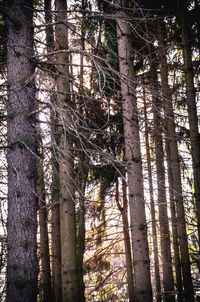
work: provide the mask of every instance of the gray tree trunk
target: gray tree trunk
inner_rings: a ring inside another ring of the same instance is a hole
[[[137,302],[152,302],[152,293],[150,275],[150,268],[149,253],[147,235],[147,229],[145,213],[145,208],[143,188],[143,180],[141,159],[140,144],[138,121],[138,116],[137,103],[135,95],[136,91],[135,86],[135,77],[132,58],[131,31],[130,23],[126,21],[126,13],[121,11],[116,19],[117,25],[117,36],[120,76],[123,113],[123,118],[125,142],[125,156],[128,179],[129,199],[131,222],[132,243],[135,284],[135,298]],[[126,1],[116,1],[116,4],[120,6],[124,9],[126,6]]]
[[[8,173],[8,209],[7,232],[7,283],[6,302],[37,302],[37,282],[38,267],[37,258],[37,242],[36,238],[37,228],[37,205],[36,182],[37,177],[36,168],[36,160],[35,155],[37,146],[35,128],[35,117],[34,112],[36,108],[35,104],[34,63],[31,57],[33,53],[33,21],[32,16],[33,0],[14,0],[6,2],[7,24],[7,73],[8,89],[7,112],[7,131],[8,147],[7,151]]]

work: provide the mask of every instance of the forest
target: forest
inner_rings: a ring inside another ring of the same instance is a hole
[[[200,101],[200,0],[156,0],[0,0],[0,302],[15,302],[170,302],[200,302],[200,135],[199,131]]]

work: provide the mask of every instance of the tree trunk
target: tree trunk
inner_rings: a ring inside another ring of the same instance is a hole
[[[59,171],[58,157],[57,150],[54,150],[54,152],[52,152],[52,176],[51,193],[52,209],[51,207],[52,213],[51,221],[52,231],[52,268],[52,279],[53,301],[55,302],[60,302],[61,300],[62,293],[61,284],[61,251],[60,228],[60,204],[59,202],[60,198]],[[58,135],[57,129],[57,132],[54,126],[51,130],[56,131],[51,134],[55,136],[54,134]],[[51,117],[51,122],[53,119],[53,117]]]
[[[52,300],[55,302],[60,302],[62,294],[61,287],[61,256],[60,233],[60,207],[59,203],[60,193],[59,186],[60,188],[59,179],[58,148],[58,137],[59,133],[58,126],[58,116],[56,112],[56,95],[52,92],[49,97],[50,97],[51,106],[50,110],[51,132],[51,141],[52,145],[51,158],[52,172],[51,195],[51,200],[52,204],[51,211],[52,216],[51,217],[51,251],[52,261],[51,259],[52,267]],[[48,25],[45,27],[47,50],[48,53],[53,51],[54,45],[54,39],[53,26],[51,25],[52,21],[51,6],[52,5],[51,0],[44,0],[45,16],[45,23]],[[50,71],[49,75],[53,82],[55,80]]]
[[[34,112],[36,108],[35,97],[34,70],[35,65],[31,57],[33,53],[33,21],[32,17],[33,7],[33,1],[29,0],[14,0],[6,2],[7,24],[7,73],[8,89],[7,112],[7,131],[8,147],[7,151],[8,173],[8,209],[7,232],[7,285],[6,302],[37,302],[37,276],[38,272],[37,253],[37,242],[36,238],[37,230],[37,214],[36,179],[36,159],[35,155],[37,146],[35,128],[35,117]]]
[[[79,181],[79,188],[78,186],[79,194],[79,206],[77,226],[78,231],[77,232],[77,245],[78,263],[80,279],[80,293],[81,301],[85,301],[85,286],[83,280],[83,263],[85,248],[85,231],[86,233],[85,226],[85,193],[88,175],[88,171],[89,161],[88,157],[85,154],[83,149],[82,151],[83,145],[78,141],[78,148],[80,149],[79,156],[79,169],[78,173]],[[82,52],[80,55],[80,84],[79,89],[78,108],[80,116],[79,122],[80,128],[83,127],[84,122],[88,117],[87,110],[85,104],[84,78],[84,56],[83,52],[85,51],[85,30],[84,26],[85,18],[85,10],[87,6],[87,1],[83,0],[81,2],[82,18],[81,23],[82,21],[81,32],[81,48]]]
[[[168,69],[166,56],[165,31],[164,24],[162,25],[159,21],[158,26],[158,33],[160,45],[160,57],[161,83],[162,95],[164,99],[164,103],[166,130],[166,142],[168,145],[169,150],[167,153],[168,161],[169,165],[169,169],[171,169],[171,184],[170,189],[172,193],[172,197],[175,201],[177,217],[177,224],[178,238],[180,247],[181,257],[181,262],[183,274],[183,280],[185,297],[188,302],[194,302],[194,293],[192,281],[188,245],[186,228],[185,213],[183,202],[182,188],[181,173],[180,168],[176,134],[175,131],[174,116],[172,103],[172,99],[170,89],[168,83]]]
[[[126,183],[124,179],[122,179],[122,194],[123,194],[122,198],[123,202],[123,206],[120,205],[119,190],[118,186],[119,186],[118,182],[118,178],[117,177],[116,184],[116,202],[119,210],[122,216],[123,229],[124,239],[125,252],[126,264],[127,275],[128,291],[129,302],[133,302],[135,301],[134,296],[134,288],[133,269],[131,253],[131,249],[129,231],[128,212],[127,214],[128,208],[127,194],[126,191],[127,191],[126,187]]]
[[[135,95],[136,91],[135,86],[135,76],[133,68],[131,37],[130,38],[131,30],[130,23],[126,21],[126,13],[121,11],[116,19],[117,25],[117,36],[121,87],[123,114],[123,118],[125,141],[125,155],[128,178],[129,199],[131,222],[132,245],[133,249],[133,256],[135,284],[135,297],[137,302],[148,302],[152,301],[152,293],[150,275],[150,268],[149,253],[147,237],[147,229],[145,213],[145,209],[143,187],[143,181],[141,160],[140,143],[138,122],[137,103]],[[125,8],[126,1],[116,1],[116,4]]]
[[[155,274],[156,284],[156,302],[161,302],[161,285],[160,281],[159,262],[158,253],[157,232],[157,223],[155,213],[155,207],[153,189],[152,171],[151,164],[150,148],[149,141],[147,113],[147,106],[145,98],[145,90],[143,94],[144,102],[144,107],[145,127],[145,140],[146,152],[147,160],[148,176],[150,196],[151,217],[152,223],[152,229],[153,243],[154,263]]]
[[[80,291],[81,301],[85,301],[85,297],[84,294],[85,288],[83,280],[83,262],[85,247],[85,195],[86,185],[88,173],[88,166],[84,163],[88,161],[86,159],[84,162],[84,158],[80,163],[80,167],[79,172],[80,176],[79,177],[80,184],[78,190],[79,188],[79,205],[78,218],[77,225],[78,223],[77,245],[77,249],[78,265],[80,277]],[[80,161],[82,159],[81,155],[80,157]]]
[[[182,39],[183,55],[184,63],[184,67],[186,86],[186,98],[188,114],[190,132],[191,150],[193,169],[195,198],[196,206],[196,212],[198,231],[199,247],[200,245],[200,136],[198,128],[198,123],[197,110],[195,96],[195,90],[193,76],[193,69],[192,58],[191,47],[188,29],[188,24],[186,14],[187,5],[186,7],[186,0],[179,2],[180,10],[180,24],[182,28],[182,33],[181,31]]]
[[[57,68],[59,75],[57,79],[58,105],[59,109],[59,122],[61,126],[60,128],[59,151],[59,166],[60,188],[60,219],[61,241],[61,259],[62,297],[62,302],[80,302],[79,281],[79,272],[77,262],[76,235],[76,221],[74,191],[73,164],[72,153],[71,155],[72,138],[70,132],[70,127],[73,122],[71,119],[72,113],[72,106],[70,96],[69,65],[69,58],[67,53],[62,52],[57,54],[56,57]],[[56,40],[56,46],[58,50],[68,49],[68,29],[66,19],[66,11],[67,9],[65,0],[56,0],[57,22],[61,22],[55,26]]]
[[[176,210],[174,196],[174,189],[172,169],[172,164],[170,158],[171,158],[170,151],[170,146],[169,141],[166,137],[165,146],[167,158],[168,175],[169,189],[170,209],[171,214],[172,228],[172,238],[174,253],[175,274],[176,278],[176,285],[178,293],[178,302],[182,302],[183,300],[183,291],[182,274],[180,256],[180,250],[178,238],[178,231],[177,227],[178,221],[176,213]]]
[[[39,148],[38,152],[37,167],[38,174],[37,185],[37,190],[39,205],[39,220],[40,234],[39,245],[41,265],[41,269],[40,292],[40,296],[44,302],[51,302],[51,285],[50,262],[49,250],[48,227],[48,218],[45,199],[46,199],[45,192],[44,180],[43,159],[42,152]]]
[[[44,161],[43,152],[43,147],[41,133],[41,127],[39,123],[37,125],[37,135],[38,139],[37,144],[37,159],[36,161],[38,177],[37,180],[37,191],[39,207],[39,229],[40,233],[39,242],[39,247],[41,266],[40,274],[39,295],[43,302],[51,302],[51,281],[50,260],[49,249],[48,226],[48,215],[46,205],[46,196],[44,178],[44,174],[43,159]],[[38,112],[35,119],[39,120],[39,114]]]
[[[156,159],[157,181],[158,200],[159,212],[160,235],[161,237],[161,249],[163,272],[164,300],[166,302],[175,301],[174,292],[174,285],[172,265],[171,251],[170,240],[169,227],[167,211],[166,189],[165,180],[164,155],[163,147],[162,130],[162,122],[160,112],[162,105],[160,101],[158,88],[157,71],[157,64],[156,59],[152,56],[150,63],[150,82],[152,94],[153,113],[154,125],[154,131],[155,153]]]

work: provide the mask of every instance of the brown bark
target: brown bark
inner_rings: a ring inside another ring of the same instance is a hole
[[[38,271],[37,254],[37,242],[36,238],[37,228],[36,166],[36,160],[35,155],[37,146],[35,128],[35,103],[34,63],[31,57],[33,53],[33,20],[32,15],[33,1],[29,0],[14,0],[6,2],[7,24],[7,73],[8,89],[7,112],[7,131],[8,147],[7,151],[8,173],[8,208],[7,231],[7,283],[6,302],[37,302],[37,275]]]
[[[150,80],[152,96],[153,109],[154,131],[155,153],[156,159],[157,181],[158,202],[159,210],[159,223],[160,227],[161,247],[163,274],[164,297],[164,301],[167,302],[175,301],[174,292],[174,285],[171,253],[170,238],[168,218],[167,211],[166,188],[165,179],[164,156],[163,144],[162,131],[162,121],[160,111],[162,107],[162,104],[159,97],[157,74],[157,65],[156,58],[152,57],[150,63]]]
[[[122,103],[123,111],[123,118],[125,142],[125,158],[128,177],[129,199],[131,222],[132,245],[133,251],[133,257],[135,284],[135,297],[137,302],[152,302],[152,293],[150,275],[150,266],[148,245],[147,236],[147,229],[145,213],[145,209],[143,187],[143,181],[141,160],[140,143],[138,123],[137,104],[135,93],[135,74],[134,74],[132,58],[131,31],[130,23],[126,21],[126,16],[125,11],[120,11],[119,15],[116,17],[117,27],[117,37],[121,86]],[[120,5],[124,9],[126,5],[126,1],[116,1],[116,5]]]
[[[166,50],[165,37],[166,37],[164,24],[159,21],[158,26],[158,30],[160,46],[160,57],[161,83],[162,95],[164,99],[165,122],[166,126],[166,136],[168,168],[170,170],[169,173],[170,190],[171,198],[173,205],[175,201],[176,210],[175,208],[174,212],[176,211],[177,215],[177,221],[175,221],[176,215],[172,213],[173,224],[177,223],[178,239],[180,247],[181,259],[182,270],[183,274],[184,294],[187,300],[193,302],[194,300],[194,294],[191,274],[189,254],[186,228],[185,213],[183,201],[182,188],[181,173],[180,169],[178,149],[177,144],[177,139],[175,129],[173,108],[172,103],[172,99],[170,89],[168,83],[168,69],[166,55]],[[179,256],[178,247],[175,251],[175,256]],[[180,287],[180,295],[182,291]],[[180,302],[183,299],[180,297]]]
[[[122,179],[122,188],[123,194],[122,201],[123,199],[123,204],[121,207],[120,203],[118,183],[118,178],[116,181],[116,193],[115,198],[117,205],[118,208],[122,216],[123,229],[124,239],[125,252],[126,264],[127,275],[128,291],[129,302],[133,302],[135,301],[134,296],[134,286],[133,269],[131,252],[131,248],[129,232],[129,228],[128,215],[127,210],[128,212],[128,205],[126,189],[126,183],[124,179]]]
[[[60,223],[61,245],[61,268],[62,290],[62,302],[80,302],[80,288],[79,273],[77,259],[76,236],[76,220],[75,207],[73,173],[74,175],[73,166],[73,160],[71,152],[72,138],[69,129],[71,123],[73,123],[72,119],[72,105],[70,97],[69,65],[69,58],[67,53],[62,52],[57,54],[56,57],[57,68],[59,75],[56,80],[57,84],[58,99],[59,117],[60,130],[59,147],[59,167],[60,189]],[[66,11],[67,9],[65,0],[56,0],[57,20],[59,23],[55,26],[56,44],[57,49],[68,49],[68,30],[67,23],[63,24],[63,20],[66,20]]]

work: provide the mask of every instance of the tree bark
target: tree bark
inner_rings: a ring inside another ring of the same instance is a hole
[[[123,113],[123,118],[125,142],[125,158],[128,177],[129,199],[131,222],[132,245],[133,251],[133,257],[135,284],[135,297],[137,302],[148,302],[152,301],[152,293],[150,275],[150,268],[149,253],[147,237],[147,229],[145,213],[145,209],[143,187],[143,181],[141,160],[140,143],[138,121],[137,107],[135,84],[135,76],[133,68],[131,38],[131,30],[130,23],[126,21],[126,14],[124,10],[127,1],[116,1],[116,5],[123,9],[116,18],[117,26],[117,36],[121,89]]]
[[[56,58],[57,68],[59,75],[57,78],[57,88],[58,98],[59,118],[60,127],[59,150],[59,167],[60,189],[60,223],[61,245],[61,265],[62,293],[62,302],[80,302],[80,288],[79,273],[77,261],[76,236],[76,224],[75,203],[74,194],[73,173],[74,175],[73,166],[73,160],[71,152],[72,141],[72,137],[70,133],[70,126],[73,121],[71,120],[72,114],[72,106],[70,96],[69,65],[68,53],[57,53]],[[66,21],[63,24],[63,20],[66,20],[66,12],[67,8],[65,0],[56,0],[57,22],[61,22],[55,26],[56,40],[56,47],[61,50],[68,49],[68,29]]]
[[[166,188],[165,179],[164,156],[163,144],[162,131],[162,122],[160,112],[162,105],[160,101],[158,89],[157,70],[157,65],[156,58],[151,57],[150,64],[150,81],[152,96],[153,111],[154,129],[155,154],[156,158],[157,182],[158,201],[159,211],[159,219],[161,242],[161,251],[162,259],[163,275],[164,297],[164,301],[167,302],[175,301],[174,292],[174,285],[171,253],[170,238],[168,218],[167,211]]]
[[[46,206],[46,201],[45,203],[46,198],[44,180],[43,158],[41,149],[40,147],[38,151],[37,168],[38,173],[37,186],[37,190],[39,205],[39,219],[40,237],[39,241],[40,241],[39,245],[41,265],[41,270],[40,291],[40,295],[42,299],[42,301],[47,302],[51,302],[51,284],[50,259],[49,250],[48,227],[48,218]]]
[[[159,20],[158,27],[158,33],[160,45],[160,57],[161,83],[162,95],[164,99],[165,122],[166,126],[166,142],[168,145],[168,151],[167,153],[169,168],[171,170],[171,174],[170,179],[171,184],[170,188],[172,196],[175,202],[177,217],[177,223],[178,239],[180,247],[181,257],[181,262],[183,274],[184,294],[187,301],[194,302],[194,293],[192,281],[188,245],[186,228],[185,213],[183,201],[182,188],[181,174],[179,161],[179,157],[177,143],[177,139],[175,129],[173,108],[172,103],[172,99],[170,89],[168,83],[168,69],[166,56],[165,29],[164,25]]]
[[[7,151],[8,173],[8,209],[7,232],[7,283],[6,302],[37,302],[37,282],[38,267],[37,258],[37,241],[36,237],[37,231],[37,206],[36,182],[37,178],[36,167],[36,157],[35,157],[37,145],[35,129],[35,116],[34,112],[36,108],[34,74],[35,65],[31,57],[33,54],[33,1],[29,0],[14,0],[6,2],[7,24],[7,71],[8,89],[7,112],[7,131],[8,147]]]
[[[52,300],[55,302],[60,302],[62,294],[61,285],[61,254],[60,231],[60,207],[59,203],[60,193],[59,173],[58,154],[58,137],[59,133],[58,124],[58,115],[56,111],[57,104],[56,103],[56,97],[55,93],[51,92],[50,97],[51,106],[50,110],[51,132],[51,142],[52,146],[51,155],[52,174],[51,193],[51,200],[52,204],[51,211],[51,249],[52,276]],[[52,17],[51,10],[52,0],[44,0],[45,16],[45,22],[47,25],[45,28],[47,49],[47,53],[52,52],[54,48],[54,35],[52,23]],[[51,74],[50,70],[49,75],[52,81],[55,81],[55,77]]]
[[[83,263],[85,248],[85,231],[86,233],[85,226],[85,196],[86,186],[88,174],[88,165],[85,163],[89,161],[83,157],[85,157],[86,156],[82,154],[83,156],[80,155],[79,174],[79,182],[80,180],[79,189],[79,206],[77,226],[78,231],[77,232],[77,254],[79,271],[80,279],[80,293],[81,301],[85,301],[84,290],[85,292],[85,286],[83,280]]]

